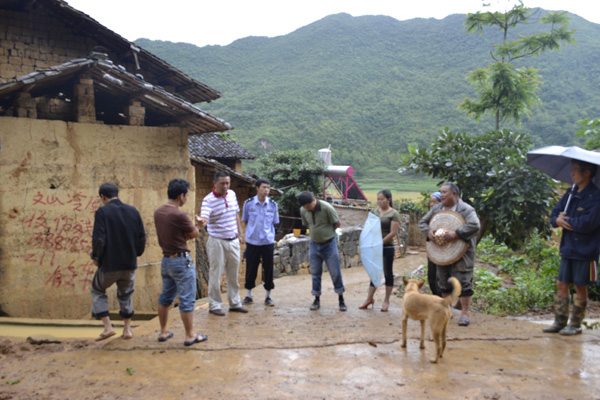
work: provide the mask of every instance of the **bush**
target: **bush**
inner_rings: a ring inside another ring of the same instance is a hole
[[[518,254],[513,252],[504,245],[495,245],[491,239],[485,238],[481,241],[478,250],[478,257],[480,261],[493,265],[505,274],[507,279],[497,275],[486,269],[476,268],[474,272],[474,303],[480,311],[492,314],[501,315],[519,314],[530,309],[542,308],[551,304],[556,289],[555,283],[560,263],[560,257],[556,248],[550,246],[538,235],[534,235],[527,245],[524,254]]]

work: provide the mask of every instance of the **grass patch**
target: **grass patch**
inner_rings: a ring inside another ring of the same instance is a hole
[[[402,176],[397,173],[393,180],[392,179],[381,177],[371,178],[369,177],[355,178],[359,187],[364,191],[373,191],[377,192],[383,189],[387,189],[395,193],[410,192],[435,191],[439,190],[438,181],[429,177]]]
[[[422,196],[421,196],[420,192],[414,191],[392,191],[392,197],[394,202],[398,202],[402,199],[408,199],[414,202],[418,202],[422,200]],[[380,190],[365,190],[361,188],[367,199],[371,204],[371,206],[376,206],[377,198],[377,194]]]

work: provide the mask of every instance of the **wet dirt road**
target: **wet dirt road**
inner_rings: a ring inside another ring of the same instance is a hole
[[[79,342],[74,346],[41,349],[0,355],[0,399],[299,399],[391,399],[395,398],[418,399],[600,399],[600,331],[587,329],[583,335],[569,338],[541,333],[541,325],[472,313],[471,327],[458,327],[458,313],[450,323],[446,353],[437,365],[429,362],[434,346],[427,326],[426,350],[419,349],[419,322],[409,320],[408,349],[401,349],[401,298],[394,297],[388,313],[379,312],[384,290],[376,293],[376,309],[358,310],[366,294],[368,279],[362,267],[343,270],[348,312],[339,312],[328,274],[324,276],[320,311],[309,311],[311,276],[303,275],[279,279],[272,294],[277,306],[268,309],[259,300],[265,295],[261,288],[255,289],[255,301],[248,314],[231,313],[223,317],[208,315],[206,301],[198,301],[195,313],[195,325],[198,331],[208,335],[208,341],[187,348],[183,347],[183,330],[177,311],[170,313],[170,329],[176,335],[167,342],[157,343],[158,321],[153,320],[139,326],[132,341],[117,337],[101,343]],[[424,261],[423,256],[410,256],[396,261],[395,272],[401,274],[411,271]]]

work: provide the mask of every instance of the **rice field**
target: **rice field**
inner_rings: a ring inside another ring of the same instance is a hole
[[[415,191],[392,191],[392,198],[395,202],[404,199],[408,199],[414,202],[418,202],[422,200],[421,192]],[[377,193],[380,191],[375,191],[363,190],[363,192],[372,206],[376,206],[377,197]]]

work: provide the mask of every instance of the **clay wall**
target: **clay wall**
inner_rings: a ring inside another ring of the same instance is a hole
[[[90,283],[95,270],[89,256],[95,209],[99,207],[98,188],[103,182],[112,181],[119,185],[121,201],[136,207],[141,213],[148,238],[145,253],[138,260],[134,306],[136,310],[153,311],[157,309],[157,299],[161,289],[160,262],[162,257],[153,223],[153,211],[167,200],[167,187],[169,180],[176,177],[187,179],[192,185],[189,201],[183,209],[191,215],[195,204],[194,171],[189,162],[187,134],[180,128],[113,126],[7,117],[0,117],[0,138],[2,146],[0,153],[0,312],[14,317],[51,318],[89,318],[91,306]],[[111,311],[118,308],[114,288],[109,293]]]

